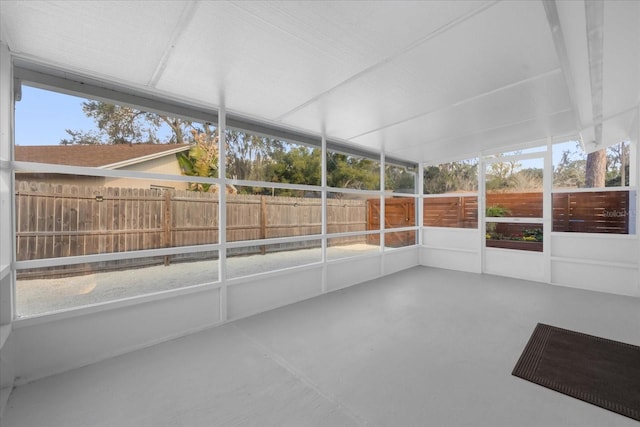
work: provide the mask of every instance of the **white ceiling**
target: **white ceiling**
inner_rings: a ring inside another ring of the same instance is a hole
[[[381,149],[397,158],[424,161],[452,158],[578,132],[584,137],[587,151],[628,138],[640,101],[640,1],[555,1],[325,1],[232,1],[5,1],[0,2],[1,38],[17,58],[164,95],[170,98],[216,108],[224,101],[227,110],[242,116],[320,134],[368,148]],[[603,124],[601,137],[596,127]]]

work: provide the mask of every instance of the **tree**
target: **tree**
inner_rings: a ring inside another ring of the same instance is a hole
[[[629,142],[624,141],[607,148],[607,164],[606,181],[605,185],[608,187],[613,186],[629,186],[629,169],[630,147]]]
[[[444,163],[437,166],[429,166],[424,169],[424,190],[425,194],[442,194],[457,191],[466,191],[470,192],[477,191],[477,174],[478,170],[477,163],[474,159],[473,161],[463,161]]]
[[[299,184],[320,185],[321,178],[320,161],[321,150],[303,146],[294,146],[296,147],[273,151],[271,155],[272,162],[267,166],[267,175],[270,181]]]
[[[380,175],[378,163],[372,160],[334,152],[327,152],[327,185],[333,187],[342,188],[365,189],[378,189],[380,186]]]
[[[585,174],[586,160],[576,152],[567,149],[563,151],[562,156],[560,161],[554,170],[554,186],[561,187],[576,188],[580,188],[584,187],[585,179]]]
[[[495,190],[507,189],[515,187],[518,183],[516,172],[521,166],[521,164],[515,161],[507,161],[503,162],[497,162],[491,163],[489,167],[490,171],[486,176],[486,188],[488,191]]]
[[[395,190],[393,191],[403,190],[413,192],[416,184],[416,177],[415,170],[409,169],[409,168],[391,165],[386,165],[385,170],[385,190]]]
[[[62,139],[60,142],[61,145],[70,145],[77,144],[92,145],[103,144],[102,139],[100,135],[94,131],[75,131],[68,129],[64,130],[70,135],[71,139]]]
[[[226,134],[227,174],[227,178],[261,181],[266,180],[265,171],[265,167],[271,160],[271,154],[281,143],[276,140],[239,131],[227,129]]]
[[[211,123],[206,123],[202,125],[195,124],[190,121],[162,114],[146,112],[129,107],[93,100],[88,100],[82,103],[82,110],[87,117],[93,118],[97,129],[88,132],[84,131],[65,130],[71,137],[62,139],[60,143],[64,145],[75,144],[123,144],[146,143],[171,143],[180,144],[193,142],[192,129],[200,132],[211,133]],[[161,141],[158,134],[162,124],[166,124],[171,130],[171,134],[166,141]]]
[[[592,188],[605,187],[605,179],[607,167],[606,166],[607,156],[606,149],[602,149],[588,154],[586,159],[585,186],[588,188]]]

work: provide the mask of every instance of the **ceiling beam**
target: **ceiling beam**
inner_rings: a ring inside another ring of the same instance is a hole
[[[585,2],[585,10],[587,33],[587,39],[591,93],[594,135],[594,144],[598,147],[602,147],[603,105],[603,71],[604,23],[604,4],[603,0],[591,0]]]
[[[572,73],[566,43],[561,24],[558,12],[557,5],[555,0],[549,0],[547,1],[542,1],[550,28],[558,60],[563,73],[574,115],[576,130],[580,130],[581,126],[581,122],[579,112],[576,93],[576,83]]]
[[[186,4],[174,28],[168,43],[148,83],[148,86],[156,88],[155,87],[162,76],[166,67],[168,61],[180,36],[188,26],[195,14],[197,2],[195,1],[188,1]]]

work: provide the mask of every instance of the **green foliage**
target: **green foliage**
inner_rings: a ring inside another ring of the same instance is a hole
[[[391,165],[386,165],[385,170],[385,190],[390,190],[398,192],[411,193],[415,192],[416,182],[416,173],[415,169]]]
[[[523,230],[523,240],[536,241],[540,242],[543,241],[543,232],[542,228],[536,228],[534,229],[527,229]]]
[[[490,164],[485,177],[486,182],[485,183],[487,191],[491,191],[504,190],[516,187],[518,187],[521,180],[520,177],[521,171],[519,171],[521,164],[515,161],[505,161],[503,162],[495,162]],[[527,181],[525,176],[525,180],[521,181]]]
[[[320,163],[321,150],[303,146],[296,146],[285,151],[281,150],[274,151],[271,156],[272,161],[267,169],[268,181],[275,182],[316,185],[320,185],[321,179],[321,161]]]
[[[327,152],[327,185],[331,187],[374,190],[380,189],[380,167],[378,162],[369,159],[342,154],[334,152]]]
[[[509,209],[503,206],[499,205],[494,205],[486,207],[485,216],[488,217],[503,217],[508,215],[511,213]]]
[[[466,191],[470,192],[477,191],[477,182],[478,170],[477,161],[474,160],[470,161],[464,161],[445,163],[435,166],[429,166],[424,168],[424,194],[443,194],[458,191]]]
[[[176,154],[179,165],[183,174],[189,176],[208,177],[210,178],[217,177],[218,161],[219,157],[218,152],[218,138],[214,134],[210,134],[193,130],[192,135],[194,140],[194,144],[188,152],[181,152]],[[189,183],[189,189],[195,191],[212,191],[216,189],[215,185],[202,183]]]
[[[501,205],[492,205],[485,208],[485,215],[487,218],[492,217],[502,217],[507,216],[511,213],[509,209]],[[497,223],[493,222],[487,222],[486,225],[487,238],[496,239],[502,238],[502,236],[496,233],[496,229]]]

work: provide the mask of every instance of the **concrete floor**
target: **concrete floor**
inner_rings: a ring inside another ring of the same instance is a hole
[[[538,321],[640,346],[640,299],[590,292],[504,278],[417,267],[396,274],[82,368],[31,383],[13,390],[1,423],[2,427],[147,426],[352,426],[639,426],[636,421],[511,376],[511,371]]]

